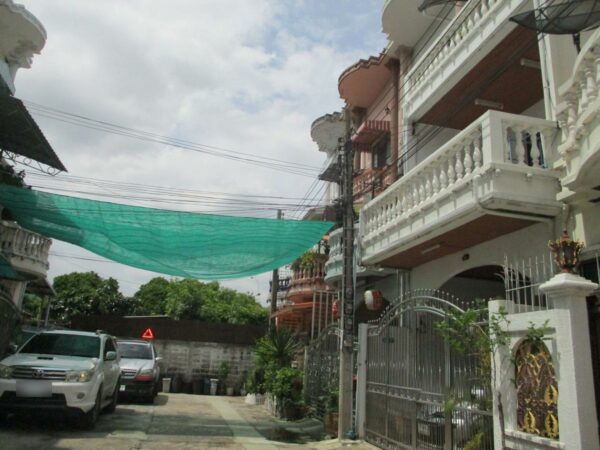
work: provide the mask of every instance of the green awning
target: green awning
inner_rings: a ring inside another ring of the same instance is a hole
[[[110,259],[130,266],[170,275],[207,280],[236,278],[258,274],[289,264],[320,240],[335,223],[331,222],[265,219],[202,214],[140,207],[78,198],[2,185],[0,189],[0,202],[20,225],[37,233],[77,245]]]
[[[34,120],[25,107],[21,100],[7,95],[0,95],[0,149],[21,155],[62,171],[66,171],[66,169],[55,153],[51,146]]]

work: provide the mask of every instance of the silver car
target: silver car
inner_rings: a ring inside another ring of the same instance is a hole
[[[149,403],[152,403],[156,395],[160,373],[159,363],[161,358],[157,356],[156,351],[152,343],[144,340],[128,339],[117,339],[117,346],[120,358],[121,375],[120,396],[129,396],[142,398]]]

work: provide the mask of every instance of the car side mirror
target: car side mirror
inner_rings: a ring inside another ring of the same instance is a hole
[[[12,343],[7,346],[6,350],[8,354],[14,354],[17,352],[18,348],[17,344]]]
[[[104,360],[107,361],[113,361],[117,359],[117,353],[114,351],[108,351],[105,356]]]
[[[159,356],[158,355],[155,359],[156,362],[159,363],[163,361],[163,358]]]

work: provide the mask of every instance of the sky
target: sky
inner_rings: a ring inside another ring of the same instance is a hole
[[[321,167],[326,159],[310,137],[310,125],[317,117],[340,109],[344,105],[338,94],[337,81],[342,71],[362,58],[377,54],[387,45],[381,30],[382,0],[117,0],[19,0],[45,26],[48,40],[40,55],[35,56],[31,69],[22,69],[16,74],[16,96],[28,102],[158,135],[262,157]],[[233,197],[243,194],[286,197],[288,203],[297,203],[314,187],[315,176],[265,168],[190,150],[75,125],[30,106],[31,112],[71,176],[157,186],[179,190],[221,192]],[[132,295],[139,286],[158,274],[116,264],[81,248],[55,240],[51,248],[49,278],[74,271],[95,271],[103,277],[116,277],[125,295]],[[125,198],[120,188],[76,184],[41,175],[29,168],[26,183],[36,187],[70,195],[85,196],[139,205],[165,207],[164,202]],[[258,294],[262,304],[267,301],[270,273],[221,283],[236,290]],[[251,206],[231,210],[226,213],[275,218],[276,208],[253,211]],[[172,209],[214,212],[216,206],[197,201],[192,203],[167,205]],[[320,200],[318,187],[312,191],[309,201],[317,204]],[[299,213],[289,209],[284,215],[293,219]]]

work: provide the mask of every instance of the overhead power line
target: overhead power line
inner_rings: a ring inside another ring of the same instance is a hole
[[[61,110],[26,100],[22,100],[34,114],[43,117],[69,124],[111,134],[118,135],[143,141],[157,143],[214,156],[302,176],[313,177],[320,171],[318,167],[302,163],[286,161],[232,150],[183,139],[176,138],[95,119],[85,116]]]

